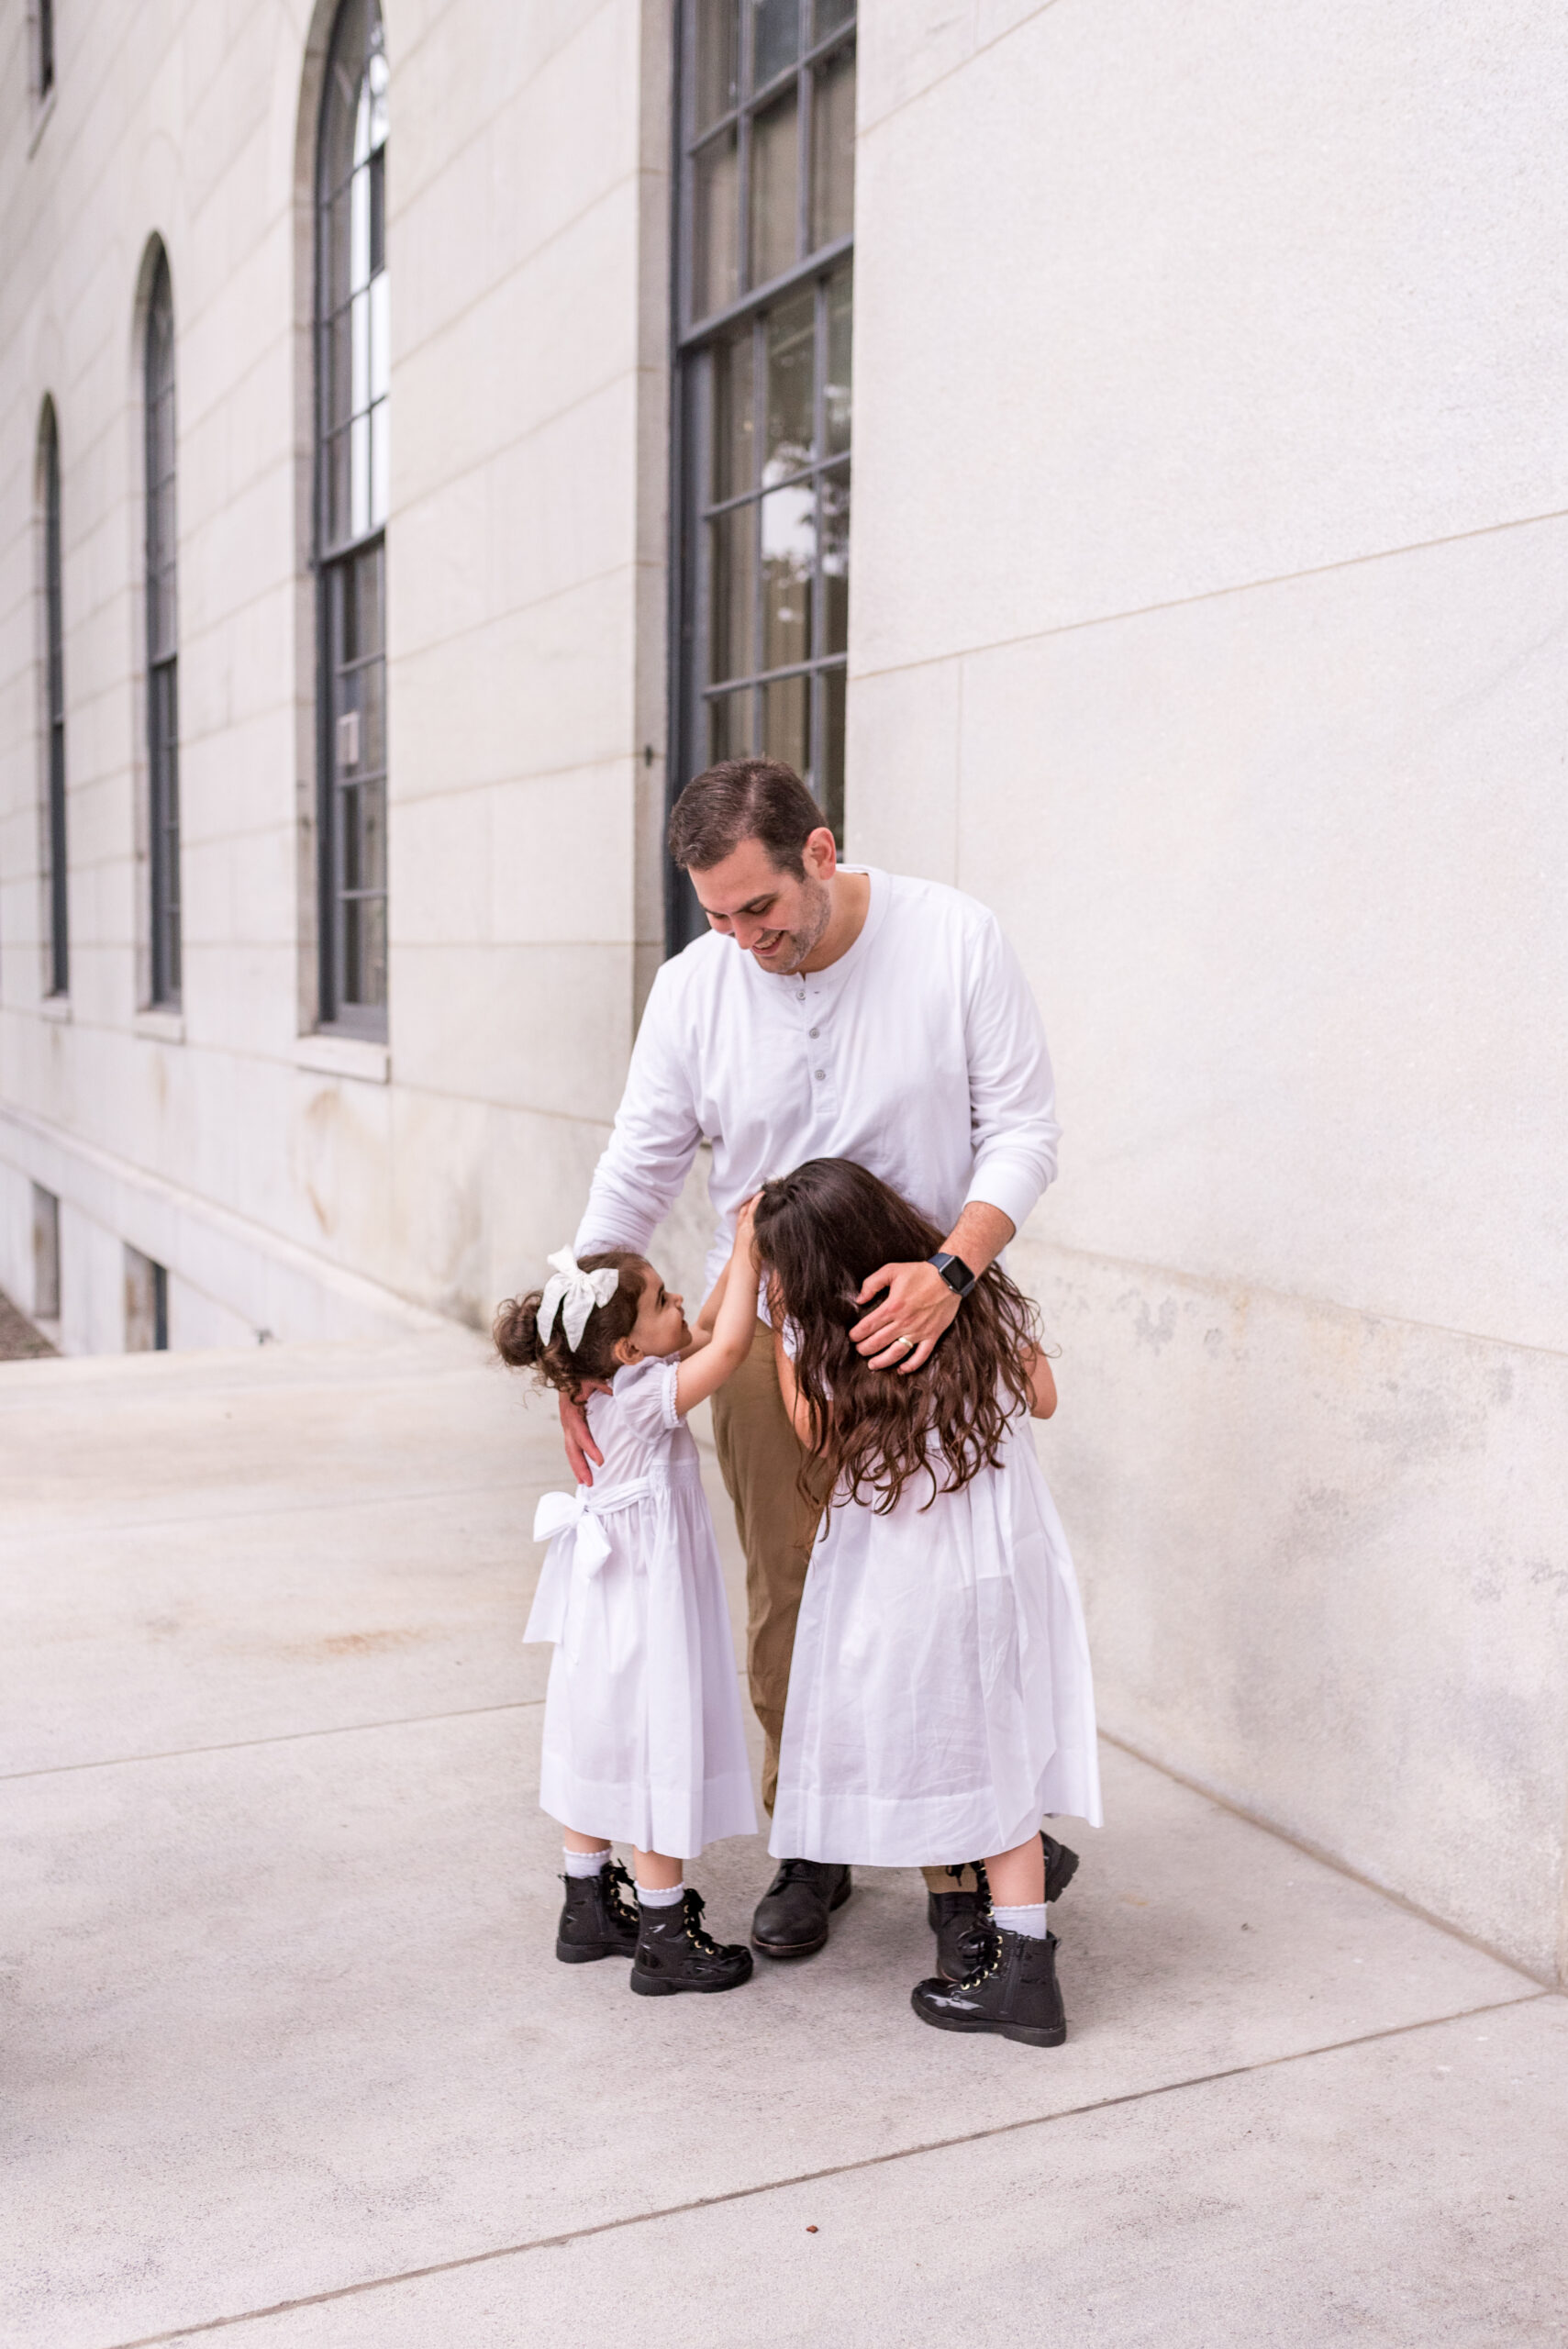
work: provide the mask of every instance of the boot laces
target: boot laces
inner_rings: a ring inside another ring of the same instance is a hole
[[[684,1921],[686,1937],[694,1948],[706,1956],[718,1957],[719,1948],[701,1922],[705,1904],[701,1895],[689,1887],[684,1896]]]

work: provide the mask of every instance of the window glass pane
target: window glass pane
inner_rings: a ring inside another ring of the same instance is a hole
[[[719,500],[743,494],[754,486],[753,333],[749,323],[737,337],[718,347],[714,355],[714,402],[713,498]]]
[[[797,59],[799,51],[800,0],[752,0],[753,20],[753,87],[760,87]]]
[[[751,755],[755,748],[752,728],[753,692],[749,688],[735,693],[714,696],[708,704],[708,734],[706,763],[716,763],[726,759]]]
[[[753,673],[754,553],[757,509],[751,503],[721,516],[709,524],[710,575],[709,680],[716,683]]]
[[[810,768],[810,680],[803,675],[775,682],[762,688],[762,749],[763,755],[784,761],[804,777]]]
[[[349,429],[348,439],[350,453],[350,527],[352,537],[360,537],[370,528],[370,420],[367,413],[356,417]]]
[[[732,128],[709,144],[695,159],[694,169],[693,314],[699,318],[725,306],[739,292],[739,169],[736,134]]]
[[[815,0],[813,40],[819,41],[829,33],[849,21],[855,12],[855,0]]]
[[[823,578],[822,624],[823,639],[820,649],[824,653],[843,652],[847,648],[850,518],[851,502],[849,468],[844,467],[822,475],[820,486],[821,568]]]
[[[766,671],[809,659],[812,646],[811,608],[816,545],[815,496],[809,481],[777,489],[762,499],[762,666]]]
[[[761,285],[794,265],[797,256],[798,150],[796,94],[792,87],[787,95],[754,117],[751,150],[751,283]]]
[[[697,0],[695,14],[695,110],[694,128],[697,133],[734,108],[737,95],[738,59],[738,0]]]
[[[388,392],[390,350],[389,280],[384,271],[372,281],[368,295],[369,330],[368,365],[368,397],[373,400],[384,397]]]
[[[826,455],[840,454],[850,446],[851,328],[852,322],[852,272],[847,266],[834,273],[828,281],[827,299],[828,322],[825,396],[825,422]]]
[[[817,758],[814,784],[827,819],[843,848],[845,701],[846,672],[841,666],[819,674]]]
[[[814,452],[814,381],[815,291],[809,284],[782,303],[766,317],[767,415],[762,480],[768,486],[809,462]]]
[[[816,75],[812,117],[812,214],[811,244],[814,249],[833,241],[851,231],[853,213],[855,102],[855,55],[852,47],[837,54]]]
[[[388,507],[390,451],[389,446],[389,404],[384,400],[371,410],[370,504],[369,527],[378,528],[385,522]]]

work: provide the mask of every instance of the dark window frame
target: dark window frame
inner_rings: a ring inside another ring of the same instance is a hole
[[[166,251],[160,243],[148,297],[143,349],[149,887],[149,1006],[175,1011],[181,1005],[183,979],[178,758],[177,539],[174,351],[174,325],[171,274]]]
[[[53,91],[56,78],[55,61],[54,16],[52,0],[34,0],[34,19],[36,51],[36,101],[41,106]]]
[[[762,83],[753,82],[757,0],[741,0],[727,11],[735,47],[729,101],[697,124],[698,31],[720,14],[709,0],[678,0],[673,140],[674,209],[672,284],[672,518],[669,801],[714,756],[764,747],[764,692],[806,678],[808,779],[825,800],[825,816],[842,838],[842,729],[848,650],[831,643],[828,628],[828,500],[841,484],[846,515],[853,439],[829,448],[826,426],[829,287],[840,285],[851,335],[853,227],[813,247],[814,109],[826,68],[855,53],[858,14],[845,0],[799,0],[801,39],[795,55]],[[761,421],[766,399],[766,321],[813,287],[812,452],[793,470],[762,477]],[[780,489],[810,493],[813,545],[808,647],[799,658],[768,662],[763,500]],[[750,284],[753,123],[794,100],[795,259]],[[714,527],[726,511],[751,509],[751,661],[722,680],[714,676]],[[717,155],[733,141],[735,293],[695,316],[699,243],[698,157]],[[719,351],[749,329],[751,337],[752,478],[726,495],[715,495],[714,440]],[[672,866],[666,875],[666,946],[673,954],[706,927],[686,877]],[[736,712],[748,739],[723,742],[719,701]],[[838,546],[847,573],[847,518]]]
[[[385,476],[383,460],[389,401],[386,386],[376,391],[372,343],[385,305],[385,137],[356,164],[350,128],[350,167],[332,177],[333,143],[351,123],[376,56],[386,57],[379,0],[343,0],[333,21],[317,126],[314,193],[314,514],[312,563],[317,582],[318,1028],[382,1041],[387,1033],[386,940]],[[362,172],[368,271],[362,284],[353,283],[355,181]],[[364,334],[362,381],[355,334]],[[362,464],[363,497],[354,487]]]
[[[68,999],[70,991],[69,900],[67,846],[66,711],[64,685],[61,462],[58,421],[52,399],[46,399],[39,427],[43,481],[46,765],[45,840],[47,864],[45,895],[48,918],[46,996],[55,999]]]

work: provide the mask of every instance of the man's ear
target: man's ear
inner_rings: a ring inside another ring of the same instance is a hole
[[[820,882],[831,878],[837,868],[837,845],[831,829],[824,825],[812,830],[804,845],[803,855],[808,871],[815,879]]]

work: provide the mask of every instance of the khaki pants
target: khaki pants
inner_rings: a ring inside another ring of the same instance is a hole
[[[801,1596],[826,1496],[819,1469],[812,1463],[804,1492],[800,1475],[809,1457],[795,1437],[779,1388],[772,1330],[759,1319],[748,1357],[712,1399],[712,1415],[718,1460],[747,1566],[747,1666],[751,1704],[765,1735],[762,1802],[771,1814],[777,1788],[779,1750],[795,1634]],[[943,1868],[924,1871],[930,1890],[950,1892],[961,1887]],[[975,1879],[966,1866],[961,1887],[973,1890]]]

